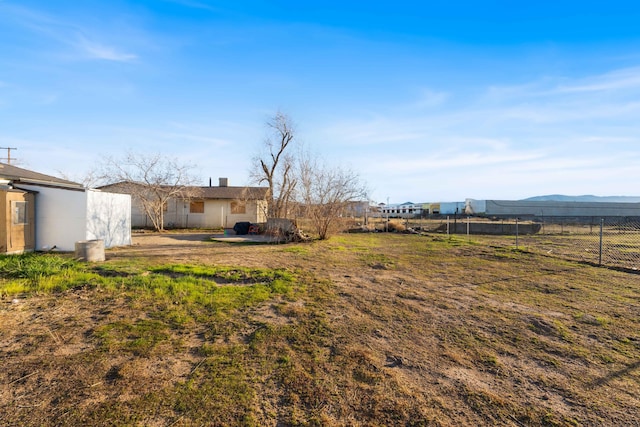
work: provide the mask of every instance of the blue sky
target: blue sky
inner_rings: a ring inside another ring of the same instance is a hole
[[[381,202],[461,201],[465,199],[516,199],[545,194],[640,195],[640,1],[458,1],[336,2],[163,0],[149,1],[112,1],[0,0],[0,147],[18,147],[12,154],[23,168],[79,179],[105,155],[122,156],[126,151],[157,152],[194,164],[203,184],[227,176],[233,186],[247,184],[250,161],[266,135],[265,122],[279,109],[294,119],[299,140],[332,162],[352,167],[369,184],[371,199]]]

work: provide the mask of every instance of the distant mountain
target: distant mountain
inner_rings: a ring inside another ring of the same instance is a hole
[[[578,202],[598,202],[621,203],[640,203],[640,197],[632,196],[604,196],[584,195],[578,196],[556,195],[545,195],[543,196],[538,196],[522,199],[525,201],[555,201]]]

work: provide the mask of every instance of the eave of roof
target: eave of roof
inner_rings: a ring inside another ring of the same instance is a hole
[[[18,183],[36,185],[43,185],[74,189],[82,189],[83,185],[82,184],[43,174],[14,166],[8,164],[0,163],[0,178],[9,180],[14,183]]]

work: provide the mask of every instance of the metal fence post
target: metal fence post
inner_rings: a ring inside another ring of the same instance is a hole
[[[518,222],[518,218],[516,218],[515,221],[516,240],[516,249],[518,249],[518,239],[519,235]]]
[[[599,245],[599,263],[600,267],[602,265],[603,245],[603,232],[604,218],[601,218],[600,225]]]
[[[468,243],[470,240],[470,216],[468,216],[467,219],[467,228],[466,226],[467,237]]]
[[[450,218],[451,217],[447,216],[447,237],[450,238]]]

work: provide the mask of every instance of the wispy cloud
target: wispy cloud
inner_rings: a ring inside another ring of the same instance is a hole
[[[426,136],[424,125],[407,120],[398,119],[393,117],[384,117],[380,115],[366,119],[335,122],[324,130],[328,135],[328,140],[341,141],[341,144],[356,145],[369,145],[408,141],[412,141],[422,138]]]
[[[191,8],[211,11],[215,11],[220,10],[206,3],[201,1],[191,0],[163,0],[168,3],[172,3]]]
[[[460,169],[472,167],[476,168],[479,167],[500,165],[519,164],[526,161],[536,161],[541,159],[541,156],[535,153],[523,152],[503,153],[463,152],[447,155],[440,153],[432,157],[428,157],[420,159],[414,159],[398,158],[380,162],[381,168],[387,171],[397,170],[406,173],[411,173],[446,169],[454,171]]]
[[[637,119],[640,114],[640,67],[617,70],[603,74],[573,79],[564,78],[562,84],[547,77],[517,86],[490,87],[483,93],[462,103],[455,99],[455,94],[446,95],[453,100],[427,112],[413,103],[404,107],[375,112],[359,119],[341,120],[332,123],[324,129],[327,139],[341,146],[379,146],[385,144],[412,144],[412,147],[448,145],[455,141],[472,140],[474,145],[481,141],[513,141],[514,147],[529,144],[540,146],[572,145],[577,146],[587,138],[603,141],[623,141],[627,144],[640,143],[640,123]],[[435,94],[434,99],[441,100],[446,96]],[[566,136],[570,136],[575,142],[568,141]],[[578,143],[576,137],[583,139]]]
[[[131,61],[136,59],[137,55],[118,50],[117,48],[99,43],[88,39],[84,35],[79,35],[76,46],[80,51],[85,53],[90,58],[112,61],[125,62]]]
[[[588,96],[592,94],[599,95],[606,92],[623,96],[628,95],[628,90],[640,90],[640,67],[628,67],[594,75],[589,75],[578,78],[571,78],[560,76],[546,76],[536,80],[517,85],[493,85],[487,88],[481,101],[498,103],[518,100],[537,100],[559,96]]]
[[[613,170],[624,171],[637,182],[640,172],[640,121],[640,67],[632,67],[574,78],[545,76],[517,85],[493,86],[461,94],[450,88],[441,92],[424,91],[426,105],[436,105],[427,111],[417,102],[369,113],[363,117],[336,121],[325,128],[323,137],[346,156],[357,156],[365,165],[375,165],[372,180],[380,182],[378,175],[384,176],[390,189],[381,188],[382,194],[393,193],[409,198],[415,191],[415,177],[429,177],[428,186],[445,186],[464,185],[464,192],[485,191],[490,198],[493,192],[509,193],[514,186],[530,188],[531,196],[547,191],[558,192],[583,187],[603,190],[597,176],[615,180]],[[633,193],[626,181],[618,179],[619,189],[611,188],[600,193]]]
[[[590,77],[565,85],[559,85],[556,90],[559,93],[599,92],[626,90],[631,88],[640,89],[640,67],[633,67],[614,71],[599,75]]]
[[[420,90],[419,95],[419,99],[415,102],[414,106],[420,108],[431,108],[436,107],[441,105],[449,98],[450,94],[446,92],[440,91],[436,91],[426,88]]]
[[[12,19],[19,25],[46,40],[54,41],[60,45],[73,49],[75,58],[105,60],[109,61],[126,62],[136,59],[138,55],[130,52],[114,41],[113,35],[107,35],[98,28],[91,27],[34,9],[8,4],[4,5],[0,4],[0,11],[4,12],[7,19]],[[65,52],[62,57],[70,57]]]
[[[175,130],[172,122],[168,128],[161,125],[157,125],[153,127],[115,127],[109,128],[107,133],[111,135],[121,136],[127,139],[127,144],[141,147],[152,150],[161,150],[173,148],[177,145],[188,145],[190,150],[196,150],[202,147],[212,150],[219,150],[233,143],[224,137],[210,136],[216,133],[208,133],[197,131]]]

